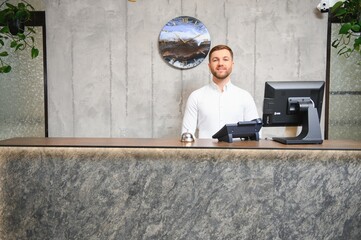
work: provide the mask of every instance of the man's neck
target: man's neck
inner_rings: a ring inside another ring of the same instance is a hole
[[[225,85],[226,85],[230,82],[230,78],[228,77],[224,79],[220,79],[213,77],[213,81],[217,86],[220,91],[223,92],[224,90]]]

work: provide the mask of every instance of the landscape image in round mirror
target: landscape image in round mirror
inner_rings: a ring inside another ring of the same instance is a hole
[[[185,16],[180,16],[169,21],[162,29],[159,36],[159,50],[162,57],[167,63],[176,68],[183,69],[189,69],[199,65],[206,57],[210,49],[211,43],[210,35],[205,25],[199,20],[193,17]]]

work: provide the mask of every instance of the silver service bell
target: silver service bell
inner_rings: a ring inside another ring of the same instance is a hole
[[[193,134],[190,133],[190,132],[186,132],[182,134],[181,137],[181,142],[194,142],[195,140]]]

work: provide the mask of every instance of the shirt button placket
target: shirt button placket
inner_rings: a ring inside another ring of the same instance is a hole
[[[223,97],[223,93],[219,93],[219,126],[223,126],[224,124],[223,125],[224,120],[224,116],[223,111],[224,113],[224,108],[223,103],[224,105]]]

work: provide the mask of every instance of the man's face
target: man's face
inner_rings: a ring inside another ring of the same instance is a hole
[[[233,66],[233,61],[232,57],[230,53],[227,49],[221,49],[223,50],[214,51],[211,56],[209,64],[208,63],[211,72],[213,76],[220,80],[222,80],[226,78],[231,74]]]

